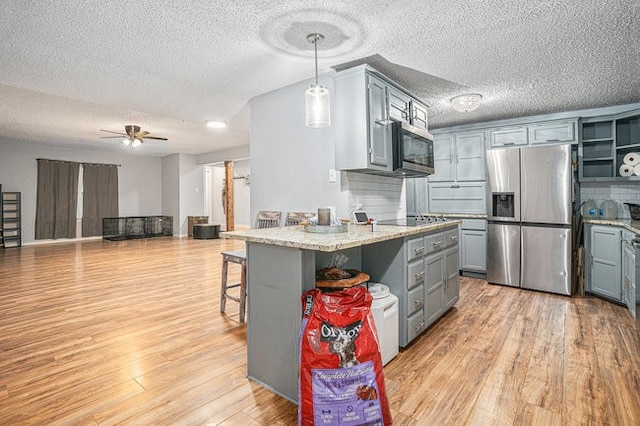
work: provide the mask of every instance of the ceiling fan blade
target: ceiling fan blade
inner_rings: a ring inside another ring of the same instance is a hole
[[[127,137],[127,135],[123,135],[119,136],[111,136],[99,137],[102,139],[109,138],[113,138],[122,139],[123,137]]]
[[[119,135],[123,136],[127,136],[127,134],[119,132],[115,132],[107,130],[100,129],[100,131],[110,133]]]
[[[165,138],[149,136],[145,136],[144,139],[161,140],[167,141],[169,139]]]
[[[135,137],[142,138],[149,134],[149,132],[147,131],[137,131],[139,132],[135,132],[134,135]]]

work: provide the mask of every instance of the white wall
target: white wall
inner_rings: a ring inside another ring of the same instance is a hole
[[[179,235],[183,236],[188,234],[188,216],[199,216],[204,215],[204,201],[205,197],[204,192],[205,184],[204,165],[197,164],[195,155],[179,154],[179,194],[180,206],[179,216],[180,230]]]
[[[180,191],[179,154],[162,157],[162,205],[163,215],[173,216],[173,235],[180,235]]]
[[[329,182],[329,169],[335,168],[334,132],[333,127],[314,129],[305,127],[304,110],[304,93],[310,82],[309,81],[299,83],[253,98],[251,102],[251,217],[255,217],[260,210],[295,211],[315,211],[322,206],[335,206],[337,216],[347,215],[348,211],[348,188],[341,186],[341,174],[337,173],[337,182]],[[321,78],[320,83],[326,85],[333,94],[333,81],[329,78]],[[335,116],[331,120],[335,124]]]
[[[0,181],[3,191],[18,191],[22,193],[22,230],[23,244],[33,242],[35,238],[35,220],[37,177],[37,158],[82,162],[90,162],[122,165],[118,168],[119,185],[119,216],[163,214],[161,178],[162,171],[161,158],[136,156],[90,149],[60,147],[29,142],[0,139]]]
[[[630,219],[630,215],[628,207],[623,204],[626,202],[640,204],[640,186],[636,180],[629,182],[605,182],[601,183],[597,182],[582,183],[580,189],[581,201],[585,202],[589,200],[594,200],[598,207],[604,200],[612,200],[618,203],[618,218]]]
[[[234,181],[234,225],[244,227],[250,227],[254,220],[251,219],[250,206],[250,169],[249,160],[237,160],[233,162],[234,164],[234,176],[237,177]],[[222,202],[222,192],[224,187],[225,173],[224,165],[220,163],[206,166],[206,174],[209,180],[207,183],[207,193],[205,197],[205,215],[208,215],[210,222],[221,223],[221,229],[226,229],[226,217]],[[244,176],[249,176],[249,182],[243,177]]]

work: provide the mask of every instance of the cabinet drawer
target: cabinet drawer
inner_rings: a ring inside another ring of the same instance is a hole
[[[407,261],[413,260],[423,256],[425,254],[425,250],[424,239],[422,237],[414,238],[406,242],[407,252]]]
[[[408,292],[408,296],[407,309],[406,315],[407,317],[419,310],[423,309],[424,303],[424,287],[420,286]]]
[[[424,267],[424,263],[421,259],[413,261],[407,265],[407,289],[411,289],[415,287],[424,283],[425,273]]]
[[[444,243],[445,247],[450,247],[458,244],[459,240],[459,233],[457,228],[450,230],[444,232]]]
[[[485,219],[462,219],[461,229],[464,230],[479,230],[486,231],[487,228]]]
[[[407,319],[407,337],[408,343],[414,339],[424,331],[425,324],[424,321],[424,315],[423,310],[420,310]]]
[[[435,234],[427,235],[425,239],[426,254],[438,251],[445,247],[444,237],[444,233],[440,232]]]

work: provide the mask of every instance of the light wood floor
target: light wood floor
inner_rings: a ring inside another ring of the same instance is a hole
[[[95,241],[26,247],[0,251],[0,424],[147,425],[295,425],[297,407],[245,378],[245,327],[237,323],[237,304],[229,302],[229,315],[219,314],[220,250],[242,248],[242,243],[225,240],[195,240],[180,237],[117,242]],[[455,308],[385,367],[387,388],[395,425],[597,425],[640,425],[640,345],[632,320],[624,308],[593,298],[570,298],[490,285],[480,280],[463,279],[460,298]]]

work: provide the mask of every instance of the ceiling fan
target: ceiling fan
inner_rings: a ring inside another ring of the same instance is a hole
[[[141,130],[140,126],[134,125],[125,125],[125,133],[115,132],[101,129],[101,131],[118,135],[119,136],[106,136],[100,138],[122,138],[122,143],[133,148],[141,145],[144,141],[144,139],[159,140],[167,141],[167,138],[158,137],[152,136],[148,136],[149,132]]]

